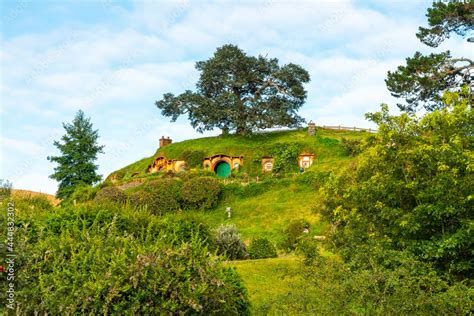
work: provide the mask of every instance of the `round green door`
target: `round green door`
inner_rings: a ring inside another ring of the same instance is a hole
[[[220,177],[228,177],[231,171],[231,169],[229,164],[225,162],[219,162],[215,168],[215,170],[216,174]]]

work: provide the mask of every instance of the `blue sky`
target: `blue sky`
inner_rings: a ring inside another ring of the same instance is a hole
[[[80,1],[53,1],[3,0],[1,4],[0,63],[1,95],[0,178],[8,179],[18,188],[54,193],[58,183],[48,178],[55,166],[45,158],[58,153],[52,143],[63,135],[62,122],[70,122],[78,109],[83,109],[99,131],[101,144],[105,144],[105,153],[98,158],[99,172],[104,175],[155,152],[160,135],[170,136],[175,141],[202,136],[193,130],[184,118],[173,124],[159,113],[153,102],[167,92],[179,93],[186,89],[193,89],[198,75],[194,68],[195,61],[208,59],[217,47],[229,43],[236,44],[252,56],[260,54],[278,58],[282,64],[291,62],[300,64],[310,72],[311,82],[307,85],[308,99],[300,114],[320,125],[343,125],[373,128],[364,118],[364,113],[378,110],[381,102],[388,103],[396,111],[395,101],[385,88],[384,79],[388,70],[393,69],[416,51],[429,51],[415,37],[418,26],[425,25],[425,13],[432,1],[277,1],[273,0],[253,1],[118,1],[114,0]],[[461,38],[452,38],[436,50],[450,49],[455,56],[472,54],[472,46]],[[218,130],[205,135],[218,135]]]

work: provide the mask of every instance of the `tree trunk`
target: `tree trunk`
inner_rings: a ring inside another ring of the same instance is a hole
[[[243,101],[242,100],[240,90],[234,86],[233,91],[233,92],[236,98],[237,104],[236,126],[236,135],[244,135],[248,134],[249,131],[246,125],[246,118],[245,105]]]

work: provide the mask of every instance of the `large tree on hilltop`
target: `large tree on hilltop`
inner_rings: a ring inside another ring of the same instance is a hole
[[[443,92],[448,90],[457,91],[464,85],[470,85],[474,79],[474,61],[468,57],[453,58],[449,51],[426,55],[416,52],[414,56],[406,59],[406,65],[400,66],[393,72],[389,71],[386,81],[387,87],[393,96],[405,99],[406,104],[397,104],[402,111],[414,112],[421,106],[430,111],[444,107],[441,97]],[[433,3],[432,7],[428,8],[427,15],[429,28],[420,27],[417,36],[423,43],[431,47],[436,47],[453,33],[462,36],[469,36],[474,29],[474,0],[446,2],[437,1]]]
[[[61,156],[49,156],[47,159],[58,164],[54,169],[54,173],[49,177],[58,181],[59,185],[56,196],[61,199],[66,199],[73,193],[77,186],[84,185],[91,185],[101,180],[101,176],[97,174],[97,170],[98,166],[94,164],[98,153],[103,153],[104,146],[97,145],[98,134],[98,130],[93,130],[90,118],[86,118],[83,111],[79,110],[71,123],[63,123],[66,134],[61,137],[61,141],[54,141],[54,145],[60,150]]]
[[[170,93],[164,94],[162,99],[155,103],[164,116],[170,116],[174,122],[180,115],[187,113],[193,127],[200,132],[217,128],[227,131],[234,131],[239,135],[250,134],[253,130],[275,127],[297,127],[305,120],[295,113],[303,105],[307,94],[302,84],[309,82],[310,77],[307,71],[301,67],[291,63],[280,67],[277,59],[264,56],[253,57],[247,55],[235,45],[224,45],[216,50],[213,57],[206,61],[197,62],[195,67],[201,73],[195,92],[188,90],[181,94],[176,96]]]

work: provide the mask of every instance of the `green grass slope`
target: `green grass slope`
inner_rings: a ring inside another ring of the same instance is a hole
[[[201,151],[207,156],[221,154],[244,157],[244,163],[240,171],[253,176],[259,175],[261,171],[261,157],[271,155],[274,146],[289,144],[296,144],[304,151],[314,153],[316,157],[313,169],[323,171],[334,170],[339,168],[350,160],[339,143],[342,138],[363,138],[369,134],[365,132],[342,131],[318,129],[315,136],[309,136],[305,128],[296,130],[258,133],[248,136],[241,136],[231,135],[193,139],[175,143],[158,149],[154,155],[140,160],[112,173],[108,176],[108,180],[113,176],[121,183],[141,178],[152,176],[147,173],[147,168],[155,158],[162,155],[169,159],[184,159],[184,153],[192,151]]]

